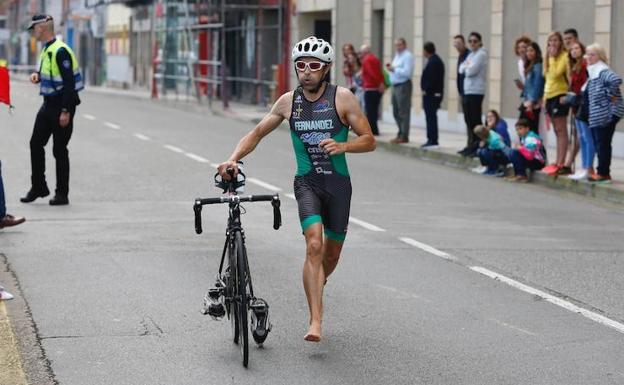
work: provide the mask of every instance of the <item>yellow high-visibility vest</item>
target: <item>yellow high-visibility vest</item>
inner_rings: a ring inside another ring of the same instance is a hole
[[[40,55],[40,95],[47,96],[51,96],[58,95],[63,88],[63,82],[60,69],[57,62],[56,57],[57,53],[60,48],[65,48],[69,54],[72,60],[72,68],[74,76],[75,86],[75,90],[79,91],[84,88],[84,84],[82,76],[80,72],[76,58],[71,48],[61,40],[57,39],[54,43],[42,51]]]

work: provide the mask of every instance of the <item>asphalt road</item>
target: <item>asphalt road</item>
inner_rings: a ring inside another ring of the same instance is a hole
[[[60,385],[148,384],[623,384],[624,375],[624,210],[530,185],[517,185],[419,161],[381,150],[347,156],[353,183],[352,216],[361,221],[351,223],[341,262],[326,287],[324,337],[320,344],[305,343],[302,338],[307,328],[307,307],[301,281],[304,248],[294,200],[290,199],[295,163],[288,131],[276,129],[245,162],[247,175],[261,182],[247,184],[247,193],[271,193],[262,182],[281,188],[283,228],[274,232],[270,204],[247,204],[244,220],[255,292],[269,302],[274,328],[263,349],[251,348],[249,369],[242,368],[239,351],[230,341],[229,322],[216,322],[200,314],[202,298],[217,271],[227,214],[225,206],[204,208],[204,235],[193,233],[192,199],[218,195],[211,182],[214,169],[210,166],[227,158],[238,139],[252,127],[248,124],[138,99],[85,92],[77,114],[70,150],[72,173],[69,207],[50,207],[45,199],[26,206],[17,200],[29,188],[29,138],[39,102],[33,86],[14,82],[15,115],[2,115],[0,149],[9,212],[28,217],[26,225],[0,231],[0,249],[8,264],[0,273],[0,281],[16,277],[51,374]],[[529,293],[478,272],[512,278],[512,284],[540,292]],[[51,142],[48,149],[48,180],[53,188],[54,176]],[[30,321],[17,316],[19,306],[12,305],[14,329]]]

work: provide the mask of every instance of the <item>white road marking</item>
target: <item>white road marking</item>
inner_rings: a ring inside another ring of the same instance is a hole
[[[211,167],[216,168],[218,168],[219,164],[215,163],[211,163],[211,165],[210,163]]]
[[[82,116],[86,119],[91,120],[95,120],[96,118],[92,115],[86,114],[82,114]]]
[[[171,151],[178,153],[185,153],[183,152],[185,151],[180,148],[167,144],[168,145],[164,145],[164,149],[165,148]]]
[[[245,180],[252,183],[269,190],[277,192],[282,191],[282,189],[278,187],[262,181],[255,178],[249,177]]]
[[[539,297],[555,305],[575,313],[578,313],[585,317],[598,323],[612,328],[623,334],[624,332],[624,324],[618,322],[599,314],[580,307],[555,296],[521,283],[505,276],[485,268],[478,266],[471,266],[470,269],[491,278],[502,282],[508,285],[525,292]]]
[[[185,153],[186,156],[201,163],[209,163],[209,160],[198,155],[191,153],[187,153],[189,152]]]
[[[384,229],[364,221],[350,216],[349,218],[349,222],[353,223],[371,231],[380,232],[385,232],[386,230]]]
[[[403,237],[398,239],[407,244],[421,249],[429,253],[447,260],[451,260],[453,261],[457,260],[457,258],[446,253],[431,246],[417,241],[413,239]]]
[[[518,331],[522,333],[527,334],[533,336],[537,336],[537,334],[527,330],[505,322],[493,318],[488,320],[495,322],[497,324],[510,329]]]
[[[139,139],[141,140],[148,141],[150,140],[150,138],[144,135],[139,133],[135,133],[134,136]]]
[[[413,298],[425,301],[426,302],[431,303],[431,301],[420,296],[415,294],[410,293],[391,287],[383,285],[377,285],[377,287],[394,293],[402,295],[406,297]]]
[[[114,123],[108,122],[103,123],[108,127],[116,130],[122,129],[120,128],[122,127]]]
[[[291,199],[296,200],[296,198],[294,194],[290,193],[285,193],[287,194],[283,194],[287,197]]]

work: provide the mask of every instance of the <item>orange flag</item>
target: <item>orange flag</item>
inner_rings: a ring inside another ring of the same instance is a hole
[[[4,103],[11,106],[10,95],[10,90],[9,73],[6,61],[0,59],[0,103]]]

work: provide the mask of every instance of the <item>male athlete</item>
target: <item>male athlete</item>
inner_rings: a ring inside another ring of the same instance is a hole
[[[292,51],[292,58],[300,85],[297,89],[281,96],[272,109],[254,129],[240,140],[229,160],[219,165],[218,170],[223,178],[230,179],[225,169],[232,168],[237,172],[237,162],[254,150],[263,137],[275,129],[284,119],[288,120],[297,163],[297,171],[294,181],[294,190],[298,205],[301,224],[306,243],[306,257],[303,270],[303,281],[310,312],[310,327],[303,339],[317,343],[321,339],[322,305],[322,291],[327,278],[334,270],[338,262],[348,226],[351,194],[351,185],[345,157],[346,152],[358,153],[373,151],[376,145],[369,123],[360,108],[358,100],[348,89],[330,84],[325,80],[335,59],[334,50],[328,42],[310,36],[295,45]],[[348,141],[349,126],[358,136],[354,140]]]

